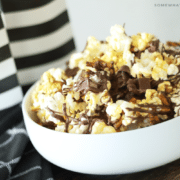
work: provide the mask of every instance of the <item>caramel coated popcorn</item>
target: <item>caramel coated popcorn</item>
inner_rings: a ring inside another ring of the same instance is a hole
[[[32,105],[31,109],[36,112],[39,119],[39,124],[54,130],[62,132],[81,134],[99,134],[120,132],[149,126],[169,120],[180,115],[180,43],[173,42],[161,43],[159,39],[150,33],[139,33],[136,35],[128,36],[125,32],[124,26],[116,25],[110,29],[110,34],[105,41],[100,41],[93,37],[88,37],[85,49],[81,52],[76,53],[71,56],[67,69],[65,71],[59,68],[53,68],[45,72],[38,83],[32,95]]]

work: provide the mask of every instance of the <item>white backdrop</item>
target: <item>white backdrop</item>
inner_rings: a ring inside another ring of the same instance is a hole
[[[148,32],[154,34],[163,42],[168,41],[166,40],[179,41],[180,39],[180,0],[66,0],[66,2],[68,9],[75,40],[76,47],[78,51],[82,51],[86,43],[87,37],[91,35],[95,37],[100,40],[104,40],[110,33],[110,27],[116,24],[125,24],[126,33],[129,35],[135,34],[138,32]]]

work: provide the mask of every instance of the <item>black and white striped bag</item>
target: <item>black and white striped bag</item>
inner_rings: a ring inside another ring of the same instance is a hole
[[[22,119],[22,114],[20,104],[22,100],[23,96],[26,91],[35,81],[39,79],[42,73],[52,67],[65,67],[65,63],[70,57],[70,56],[75,50],[71,27],[69,20],[65,2],[65,0],[1,0],[0,25],[0,180],[9,179],[21,179],[25,180],[40,179],[53,179],[50,169],[50,165],[35,151],[33,151],[32,146],[29,141]]]
[[[4,14],[5,25],[1,22],[0,29],[0,79],[0,101],[4,103],[0,103],[0,110],[1,110],[20,102],[22,99],[22,94],[20,86],[22,86],[24,91],[38,79],[42,73],[52,67],[61,67],[65,65],[65,61],[69,60],[70,54],[75,50],[72,33],[64,0],[33,0],[29,1],[25,0],[24,1],[20,0],[12,1],[14,0],[1,0]]]

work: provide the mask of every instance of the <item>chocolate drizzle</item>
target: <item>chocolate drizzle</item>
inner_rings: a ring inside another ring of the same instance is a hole
[[[65,122],[64,117],[63,119],[63,114],[59,112],[55,111],[54,111],[48,107],[47,108],[52,116],[52,117],[57,118],[55,119],[62,121],[60,122]]]
[[[111,72],[112,72],[110,77],[109,79],[111,83],[111,88],[109,92],[114,102],[116,102],[117,99],[123,99],[128,92],[126,85],[127,85],[127,81],[129,80],[130,76],[130,70],[128,66],[122,66],[117,73],[118,74],[115,74],[115,70],[112,68],[111,67]]]
[[[170,50],[165,50],[165,54],[166,53],[173,56],[180,55],[180,51]]]
[[[151,104],[148,104],[144,105],[138,105],[141,107],[151,109],[149,110],[148,110],[140,108],[126,108],[130,111],[145,113],[149,113],[155,116],[156,115],[160,114],[165,115],[166,115],[168,110],[169,113],[170,110],[168,106],[158,105]],[[163,111],[163,109],[167,110],[167,111]]]
[[[63,113],[65,117],[66,120],[65,125],[65,132],[68,132],[69,122],[70,124],[69,118],[66,111],[66,103],[63,103]]]
[[[141,121],[147,119],[145,118],[150,118],[151,123],[153,124],[158,123],[163,121],[160,115],[167,115],[168,118],[166,119],[170,119],[174,117],[173,104],[171,102],[170,98],[168,98],[165,92],[161,92],[159,96],[162,100],[163,105],[157,105],[149,103],[150,104],[138,104],[139,107],[133,108],[126,108],[130,111],[144,113],[148,113],[149,115],[144,116],[144,117],[140,115],[140,116],[136,117],[132,117],[131,116],[132,120],[136,120]]]
[[[92,128],[95,122],[103,122],[108,125],[110,125],[110,123],[108,123],[108,119],[107,115],[105,111],[105,107],[104,106],[100,106],[98,111],[97,109],[95,112],[95,115],[89,116],[87,115],[88,111],[87,109],[85,112],[86,113],[82,113],[79,118],[76,119],[71,117],[68,117],[69,120],[65,123],[68,124],[71,122],[69,121],[74,121],[75,125],[88,125],[88,126],[87,130],[82,133],[85,134],[90,134],[92,130]],[[66,116],[67,118],[67,113]]]
[[[163,82],[165,81],[163,80],[158,80],[158,81],[151,79],[150,82],[152,90],[153,89],[157,89],[158,85]]]
[[[137,57],[139,60],[141,57],[141,53],[144,51],[136,51],[138,52],[134,52],[136,58]]]
[[[178,86],[177,85],[180,81],[180,74],[179,74],[175,76],[169,79],[169,80],[174,87]]]

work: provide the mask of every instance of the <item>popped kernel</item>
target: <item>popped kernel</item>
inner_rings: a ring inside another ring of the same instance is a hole
[[[112,126],[108,126],[103,122],[95,122],[95,123],[92,128],[92,134],[100,134],[111,133],[115,133],[116,131]]]
[[[111,36],[107,37],[106,39],[109,44],[112,48],[118,52],[122,52],[128,50],[130,50],[130,46],[132,41],[130,37],[129,37],[125,34],[125,30],[122,26],[118,25],[113,26],[110,30]]]
[[[75,101],[76,93],[75,93],[72,91],[68,92],[68,93],[66,97],[67,108],[68,110],[68,115],[73,116],[74,116],[75,112],[82,111],[87,107],[85,106],[87,106],[85,102],[77,102]]]
[[[120,118],[121,116],[122,110],[120,105],[123,103],[119,100],[120,101],[118,101],[115,103],[108,103],[108,105],[106,109],[107,114],[111,117],[111,121],[113,122]]]
[[[158,92],[156,90],[152,89],[147,89],[145,95],[146,99],[141,101],[143,102],[141,103],[150,103],[158,105],[157,104],[159,105],[162,104],[162,103],[159,97],[158,96]]]
[[[136,49],[142,51],[144,50],[149,46],[149,42],[152,41],[153,37],[154,39],[154,35],[146,33],[138,33],[137,35],[133,35],[132,38],[132,45],[136,48],[138,48]]]
[[[178,67],[173,64],[170,64],[167,70],[167,74],[170,75],[176,75],[179,71]]]
[[[156,90],[169,93],[172,92],[173,89],[170,82],[168,81],[164,81],[164,82],[159,84],[158,87],[158,89]]]
[[[49,70],[49,72],[51,75],[51,77],[52,75],[56,82],[57,81],[62,81],[64,78],[64,80],[67,79],[67,75],[66,77],[65,72],[63,69],[57,68],[55,68],[57,69],[53,68]]]
[[[82,134],[88,129],[88,125],[73,125],[71,129],[69,129],[69,133]]]
[[[89,90],[85,96],[85,99],[84,99],[87,105],[87,109],[90,110],[91,113],[94,113],[97,107],[102,105],[105,104],[107,104],[110,100],[110,102],[112,101],[110,96],[108,94],[107,90],[105,90],[101,93],[97,94],[90,91]]]

